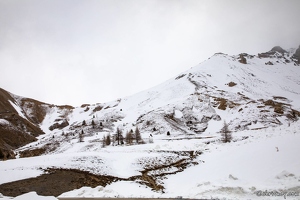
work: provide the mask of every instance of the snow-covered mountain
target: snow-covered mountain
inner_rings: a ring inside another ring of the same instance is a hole
[[[17,111],[17,115],[40,129],[47,134],[42,138],[61,136],[63,132],[73,138],[78,137],[82,130],[88,135],[105,132],[113,135],[118,127],[125,132],[138,127],[142,133],[143,137],[148,138],[149,134],[156,135],[166,135],[169,131],[170,137],[179,136],[199,136],[219,131],[225,119],[229,126],[230,130],[235,131],[247,129],[256,129],[279,125],[289,121],[295,121],[299,115],[300,105],[299,101],[300,97],[300,69],[298,64],[299,48],[286,51],[279,47],[274,47],[271,51],[255,55],[242,54],[235,56],[230,56],[222,53],[218,53],[196,66],[157,86],[143,92],[108,103],[86,104],[79,107],[50,105],[34,100],[10,94],[9,104]],[[1,117],[1,124],[13,124],[12,120]],[[24,128],[30,135],[36,136],[41,134]],[[39,140],[40,147],[46,145],[48,141]],[[63,142],[64,138],[60,138],[58,142]],[[16,125],[17,130],[21,129]],[[86,125],[82,125],[85,120]]]
[[[261,130],[278,130],[281,125],[288,127],[292,124],[297,124],[300,113],[300,68],[299,64],[300,56],[300,48],[285,50],[277,46],[267,52],[256,55],[251,55],[244,53],[234,56],[221,53],[217,53],[205,61],[169,80],[159,85],[131,96],[105,103],[85,104],[79,107],[53,105],[18,96],[1,89],[0,122],[0,129],[1,135],[0,142],[2,154],[0,158],[4,159],[13,157],[11,151],[12,148],[18,157],[28,157],[40,155],[55,156],[59,163],[55,167],[81,169],[98,174],[107,174],[119,177],[145,181],[147,186],[155,190],[160,191],[166,181],[161,184],[152,184],[143,172],[140,178],[136,177],[138,173],[156,164],[168,166],[167,173],[183,171],[187,167],[201,162],[193,160],[198,156],[198,147],[203,146],[203,142],[214,145],[219,139],[219,133],[225,120],[233,133],[243,133],[236,137],[236,141],[246,140],[253,132],[257,133]],[[111,146],[109,152],[115,152],[111,159],[106,158],[105,150],[101,147],[103,137],[109,134],[112,136],[116,134],[117,129],[122,131],[124,138],[126,133],[138,127],[145,145],[137,145],[142,147],[126,147],[129,152],[134,152],[132,156],[116,147]],[[131,165],[120,169],[123,173],[117,173],[102,166],[95,167],[94,158],[99,165],[94,152],[100,152],[103,162],[113,169],[116,163],[120,165],[128,159]],[[13,133],[24,139],[15,141],[9,136]],[[163,145],[173,152],[169,152],[163,147],[163,155],[157,152]],[[38,162],[48,162],[48,157],[40,157]],[[156,150],[151,156],[145,156],[145,152],[152,152],[151,148]],[[178,141],[177,145],[164,144],[169,141]],[[133,172],[127,168],[132,167],[132,163],[136,163]],[[78,163],[76,159],[83,160],[89,164]],[[200,142],[189,142],[185,141],[204,139]],[[71,164],[63,165],[64,158]],[[156,142],[161,146],[156,148]],[[86,157],[93,157],[92,161]],[[120,155],[123,159],[117,160]],[[153,140],[154,144],[148,144]],[[183,139],[184,144],[180,143]],[[163,172],[154,172],[160,174]]]

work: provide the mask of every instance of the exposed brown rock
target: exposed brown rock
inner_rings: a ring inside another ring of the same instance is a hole
[[[292,57],[294,59],[297,64],[300,64],[300,44],[299,47],[296,51]]]
[[[46,148],[36,148],[38,149],[27,150],[19,152],[20,154],[20,158],[28,157],[39,156],[46,152]]]
[[[0,160],[15,159],[15,155],[13,151],[9,149],[6,149],[0,148]]]
[[[67,120],[63,120],[60,122],[58,122],[54,124],[49,127],[49,131],[50,129],[51,131],[55,129],[62,129],[70,124],[68,122]]]
[[[234,87],[232,86],[238,85],[234,82],[229,82],[228,85],[230,87]]]
[[[240,57],[239,62],[243,64],[247,64],[247,61],[243,54],[240,54]]]
[[[269,61],[264,64],[266,65],[272,65],[274,64],[270,61]]]

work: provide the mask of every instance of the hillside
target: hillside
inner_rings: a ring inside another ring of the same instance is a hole
[[[72,185],[74,180],[51,193],[37,193],[45,195],[58,195],[69,190],[86,186],[95,187],[101,185],[98,192],[90,189],[82,189],[65,195],[95,194],[94,193],[110,196],[108,187],[114,191],[120,186],[129,186],[133,188],[144,186],[140,190],[148,191],[145,196],[159,196],[166,192],[165,197],[179,195],[177,181],[181,179],[197,191],[201,187],[202,194],[184,193],[183,189],[179,190],[187,197],[197,197],[218,192],[247,194],[264,188],[261,184],[273,184],[274,188],[285,189],[278,186],[284,182],[282,177],[292,175],[297,178],[286,185],[290,189],[297,185],[294,181],[300,177],[300,172],[296,170],[299,163],[291,153],[297,149],[300,109],[300,75],[299,56],[300,48],[285,50],[277,46],[267,52],[251,55],[244,53],[234,56],[218,53],[194,67],[159,85],[131,96],[104,103],[84,104],[79,107],[53,105],[14,95],[2,89],[0,91],[1,100],[0,109],[2,113],[0,120],[0,144],[3,152],[8,151],[10,156],[1,156],[0,160],[12,158],[14,153],[18,159],[9,161],[0,169],[0,173],[13,170],[15,175],[1,180],[0,192],[9,191],[13,194],[14,190],[2,189],[11,186],[4,184],[10,182],[16,189],[25,184],[26,193],[31,183],[34,189],[37,179],[27,179],[41,175],[50,174],[79,173],[78,170],[93,176],[92,180],[106,178],[107,182],[98,184],[92,181],[84,181],[85,185]],[[198,178],[205,178],[207,182],[184,180],[183,176],[192,177],[200,170],[210,173],[215,173],[208,168],[218,166],[224,156],[219,148],[231,155],[228,160],[233,163],[243,162],[244,171],[239,169],[229,170],[232,164],[226,164],[225,173],[219,176],[228,176],[222,181],[226,186],[229,175],[228,189],[218,184],[216,176],[213,180],[201,173]],[[248,154],[253,156],[252,149],[258,147],[262,155],[252,161],[256,163],[255,172],[245,175],[251,162],[240,157]],[[225,120],[233,136],[233,143],[221,144],[220,133]],[[277,161],[281,163],[271,175],[264,166],[272,167],[277,159],[277,148],[283,155]],[[125,140],[126,134],[132,130],[133,134],[137,128],[141,134],[141,141],[132,136],[130,140]],[[272,182],[250,178],[256,174],[266,172]],[[117,145],[117,130],[122,131],[123,145]],[[265,161],[264,156],[272,156],[273,162]],[[112,140],[107,146],[103,144],[107,137]],[[12,168],[10,163],[14,163],[23,170]],[[277,183],[272,179],[281,175]],[[285,157],[289,155],[287,162],[283,164]],[[27,182],[11,182],[22,179]],[[203,168],[205,161],[211,163]],[[279,175],[283,170],[288,170],[283,174]],[[242,190],[236,183],[242,185]]]
[[[299,49],[284,50],[280,47],[275,47],[268,52],[255,55],[242,54],[235,56],[231,56],[220,53],[216,54],[207,60],[169,80],[162,84],[140,93],[111,102],[94,104],[85,104],[80,107],[62,106],[56,106],[39,102],[31,99],[23,98],[13,95],[12,100],[21,112],[19,116],[23,114],[26,119],[46,133],[44,139],[38,141],[39,145],[33,146],[26,146],[21,150],[44,149],[45,145],[52,146],[51,138],[55,137],[55,144],[52,150],[65,151],[58,146],[62,144],[67,136],[70,139],[78,138],[82,130],[88,137],[100,132],[114,134],[117,127],[122,130],[124,134],[137,126],[140,130],[144,138],[148,138],[149,134],[156,135],[166,135],[169,131],[172,136],[193,137],[199,135],[204,135],[219,131],[225,119],[229,126],[230,130],[235,131],[266,128],[272,126],[276,126],[297,120],[300,108],[299,100],[299,79],[300,71],[296,60]],[[37,152],[45,153],[45,149]],[[82,126],[84,120],[86,125]]]

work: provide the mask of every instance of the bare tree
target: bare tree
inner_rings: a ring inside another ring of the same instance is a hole
[[[116,134],[113,134],[111,138],[112,146],[115,146],[116,140]]]
[[[132,145],[133,139],[133,131],[131,130],[127,132],[125,138],[126,144]]]
[[[226,143],[231,142],[232,138],[231,131],[229,131],[228,125],[224,119],[224,123],[222,128],[220,132],[221,132],[221,139],[223,143]]]
[[[111,143],[111,137],[109,133],[106,137],[106,145],[110,145]]]
[[[123,144],[123,140],[122,129],[121,131],[118,127],[116,133],[117,144],[119,144],[117,145]]]
[[[95,128],[95,124],[94,120],[92,120],[91,124],[93,128]]]
[[[106,146],[106,137],[107,136],[103,135],[102,142],[102,148],[105,148]]]
[[[136,127],[135,132],[135,136],[136,144],[140,144],[138,143],[142,141],[142,140],[140,132],[137,126]]]
[[[84,142],[84,131],[82,130],[80,134],[79,132],[79,142]]]

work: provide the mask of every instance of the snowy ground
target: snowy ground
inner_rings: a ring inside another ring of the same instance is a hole
[[[104,187],[100,186],[95,188],[84,187],[80,189],[64,193],[61,197],[75,196],[88,197],[174,197],[181,196],[185,198],[211,198],[244,199],[283,199],[283,194],[290,195],[300,195],[300,161],[298,153],[300,152],[300,125],[298,121],[289,126],[283,125],[276,128],[271,128],[238,132],[234,133],[234,142],[223,144],[218,141],[219,135],[211,135],[211,138],[199,139],[165,140],[156,138],[153,144],[100,148],[96,151],[74,152],[11,160],[1,162],[0,169],[0,184],[31,177],[35,177],[43,173],[43,169],[55,167],[79,169],[99,174],[107,174],[125,178],[139,174],[142,169],[146,167],[147,162],[138,162],[147,160],[151,163],[162,164],[179,160],[185,156],[170,153],[170,151],[202,151],[203,153],[196,158],[198,165],[191,166],[181,172],[167,176],[161,181],[165,193],[153,191],[148,187],[133,181],[122,181],[113,183]],[[274,196],[256,196],[261,191],[266,192],[279,192]],[[300,196],[286,196],[287,199],[300,199]],[[28,199],[25,194],[14,199]],[[38,198],[35,193],[30,193],[31,199]]]

